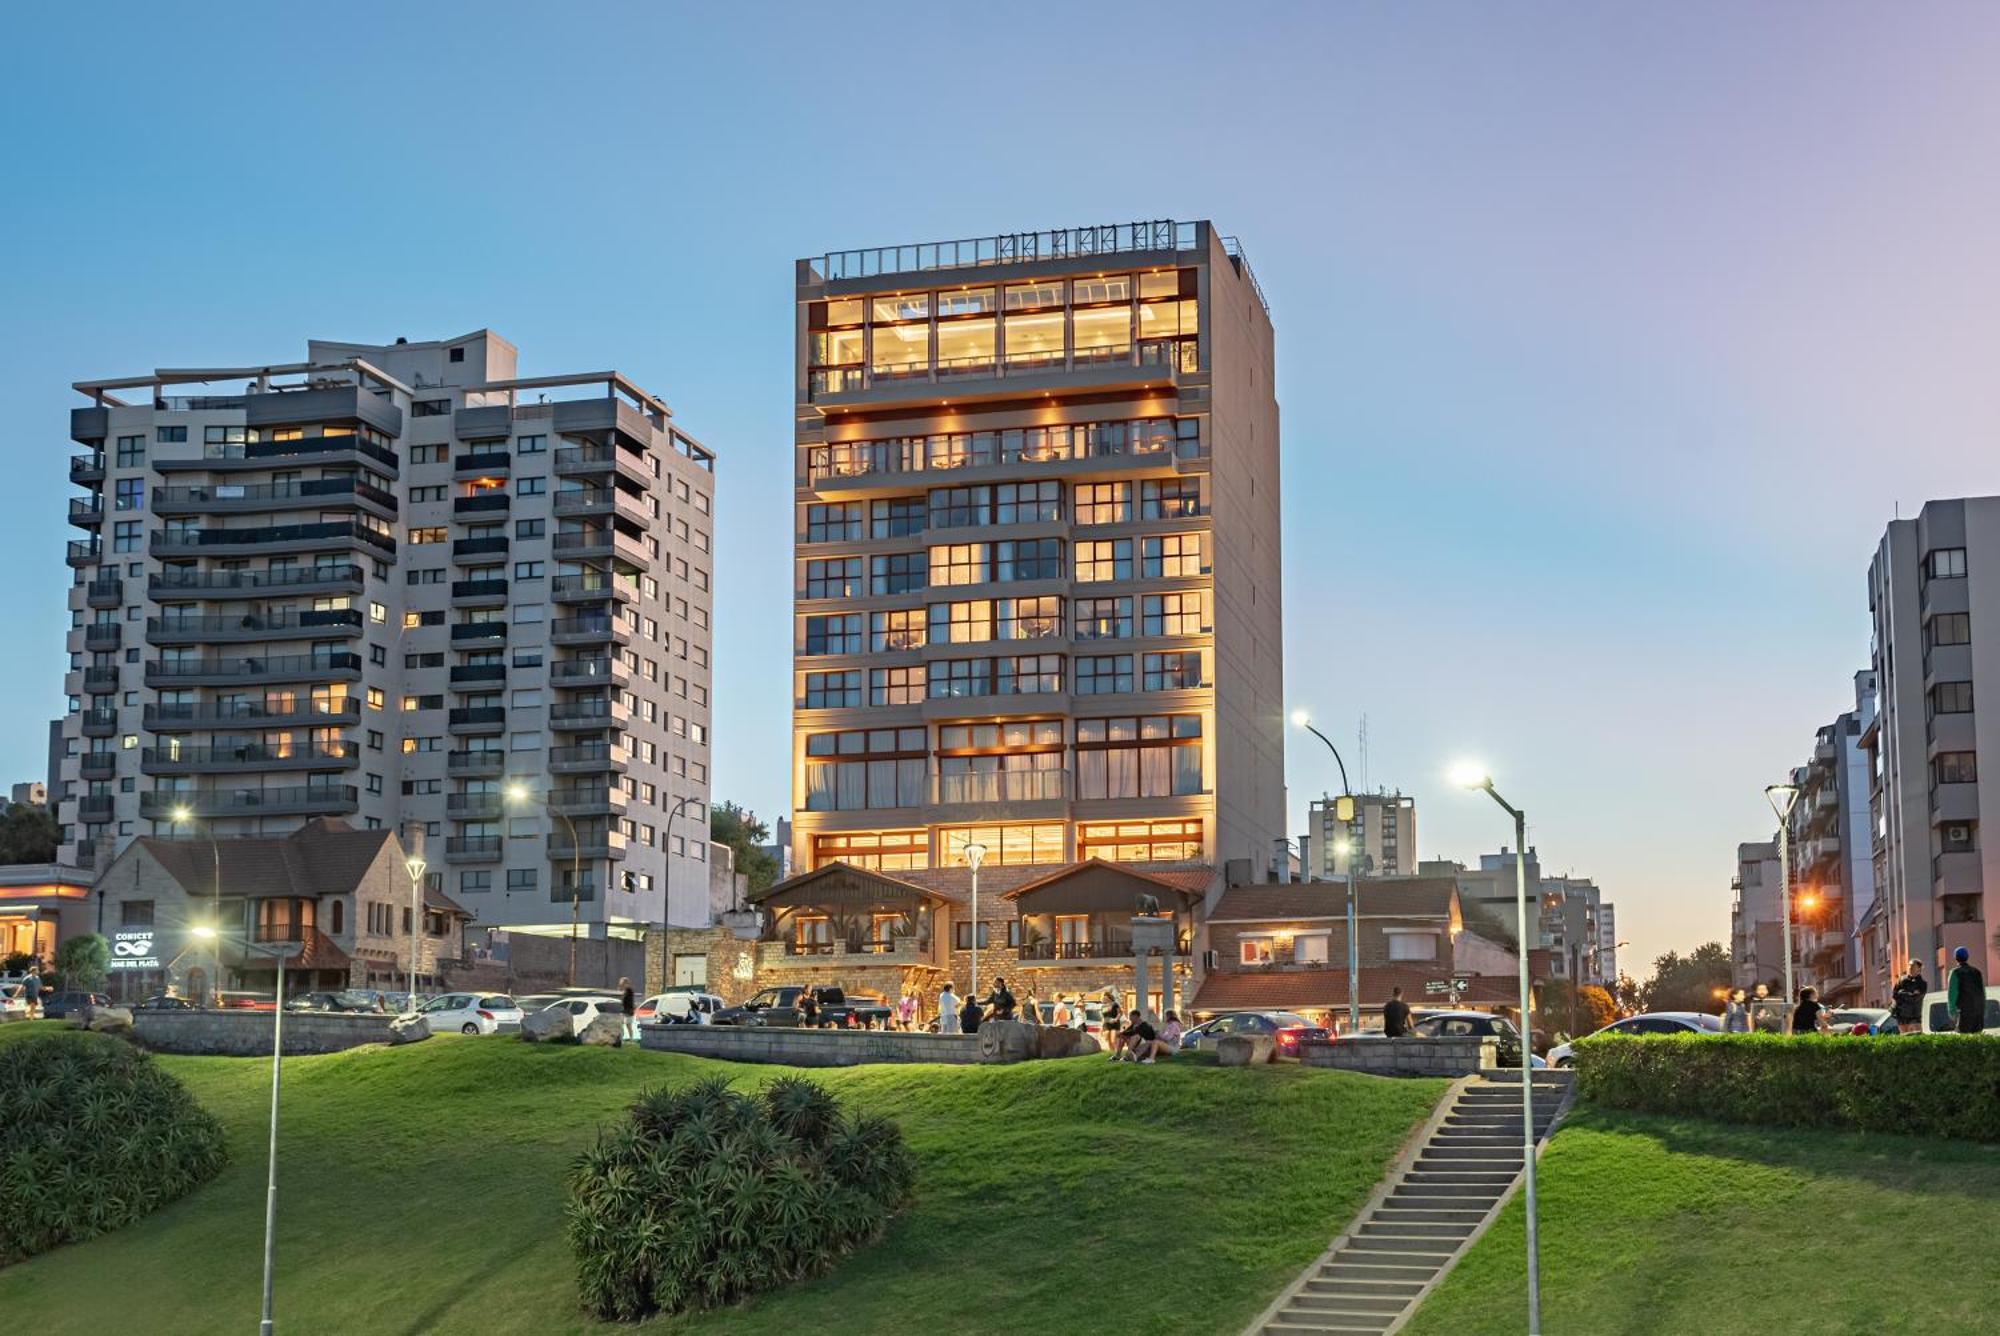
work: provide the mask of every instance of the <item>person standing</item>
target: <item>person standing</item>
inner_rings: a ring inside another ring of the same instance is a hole
[[[1003,976],[996,976],[994,984],[986,1000],[986,1010],[995,1021],[1010,1021],[1014,1019],[1017,1003]]]
[[[1108,988],[1103,994],[1102,1011],[1102,1031],[1115,1053],[1119,1040],[1122,1016],[1120,1005],[1114,992]]]
[[[1387,1038],[1407,1037],[1410,1032],[1410,1007],[1402,999],[1402,987],[1392,987],[1391,998],[1383,1006],[1384,1034]]]
[[[1970,963],[1969,948],[1960,945],[1953,954],[1957,963],[1949,976],[1947,995],[1948,1012],[1953,1017],[1955,1030],[1962,1034],[1979,1034],[1985,1029],[1986,993],[1982,970]]]
[[[26,1004],[26,1018],[30,1020],[37,1019],[40,1014],[40,997],[42,989],[42,981],[39,971],[39,959],[31,963],[23,984],[23,997]]]
[[[1051,1019],[1052,1025],[1056,1027],[1068,1027],[1071,1023],[1071,1012],[1067,998],[1059,994],[1053,1008]]]
[[[939,1031],[940,1035],[956,1035],[961,1033],[960,1024],[959,1002],[951,982],[947,981],[943,986],[938,998]]]
[[[621,1010],[623,1018],[622,1038],[635,1041],[639,1039],[636,1009],[635,990],[629,977],[621,977],[619,981]]]
[[[1924,1028],[1923,999],[1930,990],[1922,971],[1921,961],[1912,959],[1909,963],[1908,973],[1897,982],[1892,992],[1892,1014],[1899,1033],[1921,1033]]]
[[[905,987],[898,1004],[897,1017],[899,1028],[905,1032],[916,1029],[917,1001],[914,988]]]
[[[1806,987],[1799,990],[1799,1001],[1792,1018],[1792,1031],[1794,1035],[1812,1033],[1830,1033],[1830,1024],[1826,1016],[1826,1009],[1817,999],[1816,988]]]
[[[1731,991],[1727,998],[1722,1019],[1724,1033],[1746,1034],[1750,1032],[1751,1024],[1747,996],[1744,989],[1736,988]]]

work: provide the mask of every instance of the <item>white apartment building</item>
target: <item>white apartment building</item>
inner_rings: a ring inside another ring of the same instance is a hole
[[[1760,982],[1776,984],[1772,992],[1782,995],[1783,961],[1782,880],[1777,843],[1773,841],[1739,843],[1737,855],[1737,872],[1732,881],[1732,922],[1731,959],[1734,985],[1748,989]]]
[[[1336,799],[1328,795],[1310,802],[1305,854],[1307,879],[1330,879],[1346,876],[1351,855],[1357,851],[1364,860],[1357,869],[1357,875],[1396,876],[1415,874],[1417,861],[1415,798],[1397,792],[1353,795],[1354,819],[1344,824],[1337,819]]]
[[[1875,675],[1866,669],[1854,677],[1854,708],[1817,730],[1810,759],[1792,771],[1791,781],[1799,790],[1788,819],[1794,910],[1794,949],[1803,984],[1815,986],[1827,1001],[1849,1003],[1888,996],[1887,959],[1877,943],[1872,961],[1863,962],[1858,927],[1867,920],[1874,900],[1874,868],[1870,827],[1870,757],[1862,742],[1875,723]]]
[[[280,835],[320,816],[422,836],[431,876],[486,928],[568,929],[573,904],[590,935],[626,935],[650,923],[707,923],[714,455],[674,425],[668,405],[615,371],[518,379],[515,346],[486,329],[453,339],[380,345],[311,341],[304,363],[167,371],[76,384],[91,403],[72,412],[72,437],[87,448],[71,460],[72,588],[58,817],[65,831],[63,862],[101,869],[136,836]]]

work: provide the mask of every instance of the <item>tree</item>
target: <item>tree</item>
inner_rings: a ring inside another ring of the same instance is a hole
[[[54,862],[57,856],[58,828],[51,809],[44,805],[20,803],[9,805],[0,818],[0,864],[11,865]]]
[[[1708,942],[1684,957],[1670,951],[1656,960],[1653,976],[1640,987],[1640,999],[1646,1011],[1677,1011],[1712,1012],[1717,1009],[1717,989],[1725,990],[1731,985],[1732,969],[1728,953],[1719,942]]]
[[[93,992],[107,980],[110,957],[109,944],[103,936],[91,932],[68,938],[57,949],[54,966],[65,987]]]
[[[1643,1009],[1639,983],[1629,975],[1621,973],[1614,986],[1613,993],[1618,1010],[1622,1014],[1633,1014]]]
[[[777,878],[779,863],[775,855],[761,846],[769,837],[769,826],[757,818],[753,812],[729,800],[711,806],[711,839],[734,850],[736,871],[746,875],[749,892],[754,895],[769,887]]]
[[[1541,985],[1540,1012],[1543,1023],[1552,1028],[1562,1028],[1574,1038],[1593,1033],[1618,1019],[1618,1009],[1608,991],[1596,985],[1585,985],[1573,988],[1567,980],[1550,980]]]

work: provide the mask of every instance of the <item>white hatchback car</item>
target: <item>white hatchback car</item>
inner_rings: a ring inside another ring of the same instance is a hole
[[[491,1034],[518,1030],[523,1014],[513,998],[507,995],[457,992],[439,995],[422,1004],[418,1013],[426,1018],[433,1032],[457,1031],[467,1035]]]
[[[723,1009],[725,1004],[717,994],[677,991],[646,997],[635,1006],[635,1017],[641,1023],[692,1024],[708,1024],[715,1013]]]
[[[621,1000],[617,996],[603,995],[586,995],[582,996],[565,996],[545,1007],[542,1011],[567,1010],[572,1017],[574,1030],[580,1034],[587,1025],[601,1015],[622,1019],[624,1014]]]
[[[1662,1034],[1721,1034],[1721,1022],[1718,1017],[1704,1013],[1686,1012],[1658,1012],[1624,1018],[1605,1027],[1587,1038],[1603,1034],[1639,1035]],[[1550,1049],[1547,1055],[1547,1066],[1566,1069],[1574,1065],[1573,1041]]]

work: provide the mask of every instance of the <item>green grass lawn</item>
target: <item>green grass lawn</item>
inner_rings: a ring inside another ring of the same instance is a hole
[[[716,1315],[650,1323],[647,1331],[992,1333],[1235,1332],[1339,1231],[1444,1087],[1443,1081],[1391,1082],[1288,1065],[1241,1072],[1186,1061],[1146,1068],[1085,1058],[1005,1067],[882,1066],[812,1073],[842,1099],[898,1119],[918,1160],[917,1199],[879,1243],[817,1279]],[[617,1330],[582,1318],[563,1232],[563,1171],[604,1122],[619,1117],[639,1089],[718,1074],[757,1084],[793,1069],[734,1065],[671,1055],[448,1036],[408,1048],[359,1050],[286,1062],[280,1161],[278,1328],[289,1333],[537,1333]],[[162,1336],[254,1327],[259,1295],[269,1064],[252,1060],[160,1058],[227,1127],[233,1161],[215,1181],[128,1229],[0,1271],[0,1326],[40,1336],[127,1330]],[[0,1043],[40,1027],[0,1027]]]
[[[1949,1241],[2000,1237],[2000,1147],[1865,1134],[1826,1134],[1584,1109],[1567,1120],[1539,1162],[1543,1319],[1549,1333],[1656,1332],[1819,1336],[1990,1330],[2000,1307],[2000,1269]],[[1472,1336],[1525,1331],[1523,1210],[1518,1197],[1404,1329],[1408,1336]]]

